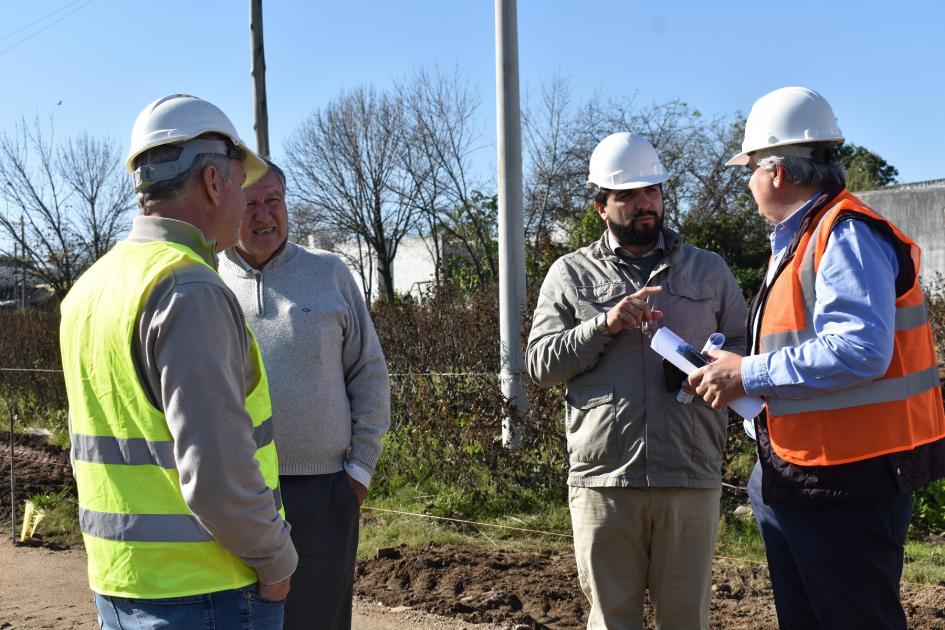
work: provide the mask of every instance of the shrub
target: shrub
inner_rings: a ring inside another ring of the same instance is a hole
[[[376,493],[391,494],[408,485],[431,497],[425,508],[438,515],[458,517],[485,516],[539,509],[542,502],[565,497],[566,462],[560,396],[525,383],[530,408],[525,418],[517,419],[524,438],[515,451],[503,447],[500,440],[503,419],[514,412],[500,390],[497,374],[498,323],[496,287],[470,294],[451,286],[441,286],[421,301],[409,299],[375,305],[373,316],[392,375],[392,427],[385,439],[385,451],[372,487]]]
[[[0,354],[3,358],[0,367],[5,368],[0,374],[0,401],[3,413],[16,415],[21,429],[30,426],[47,428],[59,437],[60,442],[67,436],[65,388],[62,377],[59,351],[58,314],[28,309],[21,311],[0,311]],[[15,370],[36,370],[34,371],[10,371]]]

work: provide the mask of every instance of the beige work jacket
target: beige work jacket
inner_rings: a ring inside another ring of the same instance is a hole
[[[610,338],[596,329],[600,316],[624,297],[641,289],[626,263],[610,250],[605,233],[597,242],[562,257],[552,265],[541,288],[528,341],[527,371],[540,386],[565,385],[565,423],[570,465],[568,485],[587,487],[613,486],[719,488],[728,414],[726,410],[714,411],[697,397],[689,404],[677,402],[676,392],[667,388],[662,358],[649,347],[649,339],[638,329],[627,329]],[[666,252],[644,284],[662,286],[662,292],[652,300],[665,313],[661,322],[700,351],[710,333],[723,332],[727,340],[724,349],[744,354],[747,308],[735,278],[720,255],[683,244],[678,234],[664,229]]]

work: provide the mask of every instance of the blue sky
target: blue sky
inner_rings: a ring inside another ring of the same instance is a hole
[[[640,106],[680,98],[707,114],[746,113],[756,97],[784,85],[804,85],[821,91],[832,104],[848,141],[867,147],[900,169],[900,182],[945,178],[945,4],[942,0],[885,2],[842,0],[751,2],[739,0],[664,0],[647,2],[606,0],[518,0],[521,92],[534,94],[557,73],[570,81],[575,101],[597,94],[607,97],[635,96]],[[83,131],[114,139],[124,148],[135,116],[150,101],[169,92],[189,92],[218,104],[230,115],[244,139],[254,145],[247,0],[165,0],[147,3],[122,0],[39,0],[5,3],[0,38],[4,93],[0,101],[0,132],[11,132],[21,116],[53,119],[57,139]],[[494,3],[489,0],[265,0],[264,17],[271,146],[275,160],[284,159],[284,141],[309,114],[345,89],[369,83],[381,88],[421,67],[459,68],[479,92],[482,141],[477,161],[484,170],[495,169]]]

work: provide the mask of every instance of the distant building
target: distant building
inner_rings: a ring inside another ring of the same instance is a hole
[[[923,254],[921,277],[925,283],[934,279],[937,273],[945,276],[945,179],[932,180],[888,186],[878,190],[855,193],[878,212],[892,221],[922,248]]]
[[[399,244],[393,266],[394,289],[398,294],[418,296],[426,289],[435,283],[435,266],[432,251],[433,243],[420,236],[405,237]],[[358,266],[355,262],[359,259],[357,246],[353,244],[336,244],[329,249],[340,255],[354,275],[363,294],[365,294],[365,287]],[[370,302],[379,298],[380,280],[377,273],[377,263],[372,251],[370,255],[372,261],[368,262],[365,254],[365,273],[372,273]],[[327,249],[326,243],[316,243],[315,238],[308,238],[308,247],[322,246]],[[362,245],[362,251],[367,251],[366,247]]]

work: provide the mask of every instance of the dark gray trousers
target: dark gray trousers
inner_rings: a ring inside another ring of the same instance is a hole
[[[291,588],[286,602],[284,630],[350,630],[351,624],[353,578],[359,531],[359,507],[345,471],[332,474],[312,476],[280,476],[280,483],[287,521],[291,524],[291,538],[299,554],[299,565],[291,580]]]

